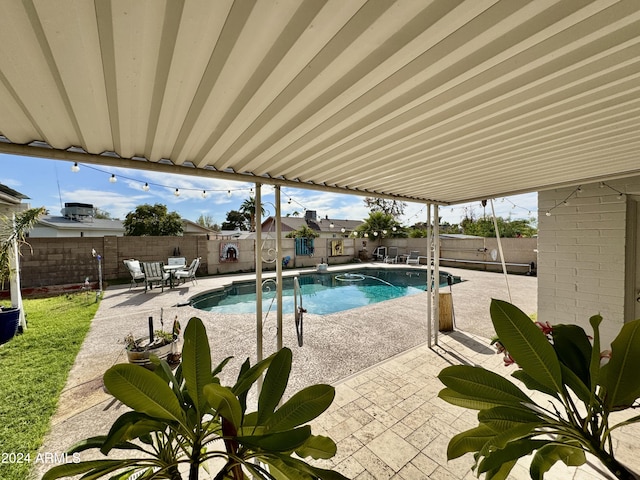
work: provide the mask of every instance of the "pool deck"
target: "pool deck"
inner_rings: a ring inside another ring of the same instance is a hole
[[[324,316],[304,314],[304,346],[298,348],[292,312],[283,314],[283,344],[293,350],[293,368],[287,395],[313,383],[330,383],[336,387],[336,399],[330,409],[313,423],[314,434],[329,434],[338,444],[338,453],[333,459],[319,463],[354,479],[473,479],[471,455],[450,462],[446,461],[446,446],[452,436],[475,425],[475,413],[449,405],[436,397],[442,385],[436,377],[443,367],[454,364],[476,364],[505,375],[511,374],[486,340],[493,334],[489,313],[490,298],[509,300],[503,274],[448,268],[442,270],[461,277],[464,282],[440,289],[453,297],[455,331],[438,335],[437,344],[429,347],[426,322],[426,293],[414,295]],[[148,317],[152,315],[158,329],[161,312],[167,330],[176,316],[184,328],[190,317],[200,317],[206,326],[214,363],[230,355],[235,357],[226,367],[222,382],[232,384],[240,364],[248,357],[256,363],[256,314],[215,314],[183,306],[192,296],[228,284],[230,277],[238,281],[252,279],[253,275],[200,278],[196,286],[188,282],[171,290],[154,289],[146,294],[141,287],[116,286],[108,288],[70,374],[41,452],[63,452],[80,439],[107,432],[114,420],[127,410],[103,390],[102,375],[112,364],[126,362],[123,339],[128,332],[141,337],[148,333]],[[537,278],[525,276],[509,276],[512,302],[528,314],[537,311]],[[618,432],[618,459],[640,472],[640,460],[634,454],[640,429],[635,427]],[[609,478],[598,472],[597,461],[577,469],[555,466],[545,478],[584,480]],[[264,357],[276,350],[275,312],[270,312],[264,326]],[[516,467],[509,478],[529,479],[525,458]],[[375,263],[360,265],[378,268],[394,268],[398,266]],[[48,466],[38,465],[34,473],[38,479]],[[354,268],[350,265],[331,269]]]

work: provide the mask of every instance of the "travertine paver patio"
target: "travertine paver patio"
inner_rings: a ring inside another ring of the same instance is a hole
[[[479,364],[506,375],[510,373],[487,343],[492,333],[488,310],[491,297],[508,299],[502,274],[446,268],[448,272],[462,277],[464,281],[446,289],[453,296],[456,331],[438,336],[439,346],[428,348],[425,321],[426,293],[329,315],[305,315],[305,343],[301,349],[297,345],[292,313],[284,313],[283,344],[293,349],[294,361],[290,384],[290,392],[314,383],[330,383],[336,386],[336,400],[330,409],[314,423],[314,433],[326,433],[338,442],[338,455],[331,460],[320,462],[356,479],[472,479],[470,456],[450,462],[446,462],[446,445],[453,435],[474,425],[474,413],[447,404],[436,397],[442,386],[435,376],[447,365],[464,363]],[[226,383],[232,383],[240,363],[248,356],[255,362],[255,315],[222,315],[199,311],[183,304],[193,295],[228,283],[229,277],[198,279],[197,287],[187,283],[173,290],[144,292],[123,286],[108,289],[72,370],[42,452],[63,452],[81,438],[105,432],[125,408],[104,392],[100,376],[114,363],[126,361],[123,349],[123,336],[130,332],[137,336],[146,334],[148,315],[158,322],[161,307],[166,329],[175,316],[185,325],[192,316],[199,316],[205,323],[215,362],[231,354],[236,357],[227,367]],[[512,302],[529,314],[536,311],[537,283],[534,277],[510,276]],[[556,468],[548,478],[586,480],[605,478],[590,466],[577,469]],[[620,435],[622,458],[640,470],[639,460],[628,454],[636,443],[633,430]],[[275,350],[275,314],[271,313],[264,328],[266,355]],[[526,467],[518,464],[511,478],[528,478]],[[47,465],[39,465],[34,477],[39,479]],[[241,274],[234,279],[251,278]]]

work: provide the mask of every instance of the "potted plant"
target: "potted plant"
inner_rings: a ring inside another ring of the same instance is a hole
[[[522,311],[507,302],[492,299],[491,316],[497,337],[498,352],[504,355],[505,365],[516,365],[520,368],[512,375],[537,395],[531,396],[503,376],[477,366],[460,365],[443,368],[438,377],[446,387],[439,392],[439,397],[451,404],[477,410],[479,425],[452,437],[446,454],[450,460],[474,451],[477,475],[485,473],[485,479],[506,478],[520,457],[533,454],[529,471],[532,479],[540,479],[559,460],[571,467],[585,464],[587,453],[596,457],[616,478],[634,480],[640,477],[616,459],[612,434],[614,430],[640,421],[640,416],[624,415],[614,424],[618,412],[636,408],[640,392],[640,377],[637,372],[640,355],[640,320],[625,323],[608,351],[601,352],[599,330],[602,317],[598,315],[589,318],[594,333],[592,339],[577,325],[553,325],[533,321]]]
[[[153,330],[153,317],[149,317],[149,337],[135,339],[131,333],[125,337],[125,348],[129,363],[145,366],[147,368],[154,369],[155,365],[151,360],[152,356],[165,360],[171,365],[174,366],[178,364],[180,360],[180,354],[176,352],[176,347],[181,327],[176,315],[171,332],[165,332],[162,327],[160,330]],[[161,321],[163,327],[162,316]]]
[[[12,218],[5,216],[0,216],[0,290],[4,290],[6,280],[10,280],[11,298],[12,307],[0,307],[0,344],[7,342],[14,336],[19,327],[22,304],[19,281],[19,247],[26,243],[25,239],[29,230],[36,224],[40,216],[45,213],[44,207],[25,210],[17,214]]]
[[[198,480],[202,469],[206,470],[207,478],[243,480],[248,478],[268,480],[299,479],[347,480],[337,472],[309,465],[303,458],[328,459],[336,454],[336,444],[328,437],[312,435],[309,422],[326,410],[334,400],[335,390],[331,385],[312,385],[296,393],[283,403],[292,363],[292,351],[286,347],[251,367],[248,359],[243,363],[234,386],[224,386],[218,376],[231,357],[225,359],[212,370],[211,352],[204,326],[200,318],[192,318],[185,329],[182,364],[173,373],[165,361],[153,359],[159,367],[152,371],[129,364],[117,364],[104,373],[104,384],[113,396],[131,409],[116,420],[107,435],[89,438],[72,447],[69,454],[98,449],[105,457],[114,452],[114,458],[95,459],[55,466],[43,475],[44,480],[80,475],[84,478],[148,478],[181,479],[183,472],[191,480]],[[247,413],[247,396],[254,383],[265,374],[255,412]]]

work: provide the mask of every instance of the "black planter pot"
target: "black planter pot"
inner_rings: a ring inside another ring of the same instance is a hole
[[[20,309],[12,307],[0,307],[0,344],[6,343],[14,337],[18,329],[20,313]]]

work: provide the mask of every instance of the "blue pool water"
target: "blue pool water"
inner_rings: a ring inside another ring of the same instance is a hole
[[[404,296],[416,294],[426,290],[426,271],[411,269],[360,269],[356,271],[302,274],[298,277],[301,289],[303,307],[310,313],[322,315],[359,307]],[[193,307],[203,310],[221,313],[255,313],[255,281],[234,284],[222,290],[210,292],[195,297],[190,301]],[[294,309],[293,277],[283,278],[283,311],[292,313]],[[275,283],[267,282],[263,288],[263,312],[270,308],[275,309]],[[448,286],[448,276],[455,284],[460,281],[459,277],[451,277],[445,272],[440,272],[440,287]]]

